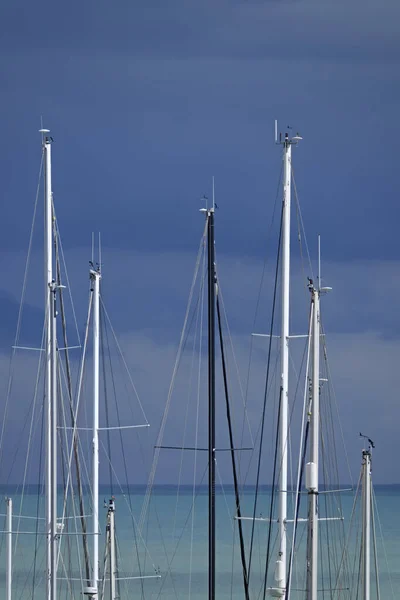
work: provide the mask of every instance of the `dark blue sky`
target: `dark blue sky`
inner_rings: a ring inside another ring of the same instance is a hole
[[[387,455],[396,438],[399,409],[393,400],[398,394],[395,357],[399,355],[397,298],[400,290],[398,229],[397,144],[399,137],[400,70],[399,5],[397,0],[370,1],[296,0],[252,1],[202,0],[79,2],[70,3],[5,1],[0,8],[0,99],[3,142],[0,149],[1,197],[0,241],[2,278],[0,300],[6,325],[1,336],[5,354],[12,337],[9,322],[15,317],[40,159],[40,116],[53,135],[54,196],[77,305],[84,306],[91,231],[101,231],[104,248],[104,293],[116,326],[130,348],[137,339],[149,353],[138,367],[142,396],[150,386],[152,397],[165,395],[172,358],[168,352],[177,342],[202,222],[198,212],[201,195],[211,193],[211,175],[215,175],[219,211],[217,215],[217,245],[227,307],[246,372],[246,351],[280,169],[280,153],[272,141],[275,117],[283,130],[289,124],[305,138],[294,154],[295,176],[310,246],[315,258],[316,234],[322,234],[326,281],[336,289],[324,308],[327,327],[334,341],[333,368],[341,396],[354,399],[356,424],[345,411],[345,433],[350,437],[365,427],[382,442],[382,455]],[[41,287],[32,276],[30,297],[32,320],[41,302]],[[400,481],[399,468],[383,463],[379,480]],[[148,383],[155,354],[163,381],[156,390]],[[163,399],[156,399],[150,413],[158,424]],[[36,273],[40,273],[39,236],[35,239]],[[77,309],[82,324],[85,309]]]
[[[283,128],[289,123],[306,138],[295,162],[307,225],[325,235],[325,254],[337,260],[397,257],[395,171],[392,145],[398,138],[397,108],[399,101],[398,68],[400,53],[396,24],[399,8],[394,0],[380,4],[360,2],[178,2],[71,3],[62,9],[52,2],[3,4],[1,24],[3,137],[1,160],[5,173],[2,189],[4,202],[16,206],[15,193],[29,203],[35,183],[37,167],[33,157],[38,144],[35,134],[41,114],[54,136],[55,190],[62,226],[73,228],[74,236],[66,236],[66,245],[85,244],[88,229],[104,229],[105,245],[152,250],[189,248],[197,225],[195,213],[199,195],[209,190],[210,174],[216,175],[219,201],[225,212],[220,225],[220,238],[225,252],[258,255],[262,249],[263,227],[274,196],[278,156],[272,142],[273,120],[277,117]],[[19,246],[15,225],[15,213],[8,211],[1,244]]]

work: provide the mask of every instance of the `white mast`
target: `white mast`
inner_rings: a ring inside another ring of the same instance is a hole
[[[371,484],[371,450],[362,450],[363,461],[362,466],[363,475],[362,478],[362,522],[363,526],[362,543],[362,562],[363,588],[362,600],[370,600],[370,538]]]
[[[278,585],[284,595],[285,587],[287,556],[286,523],[287,515],[287,477],[288,463],[287,452],[288,430],[288,404],[289,354],[289,312],[290,290],[290,227],[291,205],[291,156],[292,146],[286,133],[284,144],[284,170],[283,193],[282,240],[282,314],[281,337],[281,397],[279,430],[280,434],[280,475],[278,520],[279,524],[279,551],[275,577]]]
[[[110,554],[110,600],[117,600],[116,577],[116,559],[115,536],[115,501],[113,496],[109,502],[108,517],[109,515],[109,532]]]
[[[6,512],[7,516],[6,526],[7,536],[7,560],[6,583],[6,600],[11,600],[12,596],[12,498],[6,498],[6,502],[7,508]]]
[[[306,466],[306,487],[308,491],[308,526],[307,549],[307,596],[308,600],[317,600],[318,558],[318,488],[319,438],[319,426],[320,412],[319,408],[320,386],[320,368],[319,361],[320,339],[320,290],[315,288],[311,279],[309,287],[312,295],[312,373],[311,396],[310,439],[310,461]]]
[[[57,537],[58,533],[57,528],[57,350],[56,327],[56,318],[57,314],[56,307],[56,293],[57,287],[54,281],[50,286],[51,293],[50,302],[51,336],[51,342],[50,346],[51,354],[51,427],[50,431],[51,445],[51,520],[50,524],[51,538],[51,567],[50,596],[51,600],[56,600],[57,596]]]
[[[94,599],[98,593],[99,551],[99,444],[98,440],[99,422],[99,353],[100,349],[99,342],[99,333],[100,329],[99,316],[100,290],[100,281],[101,277],[100,270],[91,269],[90,273],[93,289],[93,393],[93,452],[92,475],[93,513],[93,542],[92,571],[91,592]]]
[[[52,230],[52,189],[51,166],[51,139],[48,135],[49,129],[41,129],[40,132],[43,136],[43,146],[45,158],[45,234],[44,238],[45,256],[45,280],[46,334],[45,338],[46,350],[46,365],[45,386],[46,408],[46,478],[45,482],[46,506],[46,529],[47,533],[46,548],[46,564],[47,568],[46,589],[47,600],[51,600],[52,559],[51,518],[52,520],[51,492],[52,472],[51,455],[52,451],[51,430],[51,323],[50,311],[51,293],[50,287],[53,281],[52,248],[53,237]]]
[[[287,514],[287,490],[288,456],[287,452],[288,434],[288,394],[289,372],[289,312],[290,290],[290,223],[291,201],[291,157],[292,145],[297,143],[301,139],[298,135],[290,139],[287,133],[283,142],[284,152],[283,206],[282,225],[282,304],[281,309],[282,313],[281,334],[281,391],[279,433],[279,441],[280,459],[279,463],[280,475],[278,509],[279,541],[278,558],[276,562],[275,577],[277,588],[273,590],[273,594],[281,597],[285,596],[287,553],[286,526]]]

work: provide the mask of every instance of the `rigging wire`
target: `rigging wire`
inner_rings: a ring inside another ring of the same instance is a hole
[[[206,233],[207,223],[205,223],[203,234],[201,239],[191,286],[183,325],[180,338],[180,341],[169,388],[166,405],[164,411],[157,437],[156,446],[161,446],[170,406],[178,367],[180,363],[186,331],[195,285],[197,278],[204,241]],[[149,501],[150,496],[154,481],[160,450],[161,449],[156,447],[154,452],[153,461],[149,477],[139,522],[139,531],[142,531],[145,517],[148,509]]]
[[[203,326],[204,290],[205,272],[205,252],[203,255],[203,260],[202,277],[201,277],[199,294],[202,298],[201,303],[201,309],[197,311],[197,305],[195,312],[196,316],[196,320],[194,328],[194,336],[190,369],[188,392],[187,397],[187,401],[182,439],[182,448],[186,447],[186,441],[189,411],[189,400],[192,389],[192,381],[194,369],[194,365],[196,350],[199,319],[199,315],[201,315],[201,321],[199,337],[199,356],[201,361],[202,349],[202,343],[201,334]],[[172,541],[175,536],[177,518],[178,504],[181,486],[183,464],[184,450],[181,451],[179,472],[174,515],[174,521],[172,529]],[[200,393],[200,380],[198,377],[197,384],[197,406],[199,405]],[[194,466],[194,484],[195,486],[196,470],[196,463]],[[195,429],[196,432],[195,447],[197,447],[197,423]],[[198,416],[196,410],[196,424],[198,421]]]
[[[245,474],[242,480],[242,490],[244,487],[248,479],[250,472],[251,466],[250,462],[253,457],[255,453],[255,443],[258,441],[262,424],[260,420],[256,433],[254,437],[254,445],[252,450],[250,454],[250,460]],[[275,362],[272,373],[270,377],[271,382],[269,386],[268,393],[269,395],[274,387],[273,382],[277,381],[276,380],[276,374],[278,366],[279,357],[277,354]],[[271,447],[273,453],[275,445],[274,442],[274,438],[272,438],[272,442]],[[279,399],[277,403],[274,400],[274,404],[273,408],[275,413],[276,406],[279,402]]]
[[[77,387],[75,412],[74,413],[74,424],[72,430],[72,440],[74,440],[77,435],[77,416],[79,412],[81,398],[82,396],[82,390],[84,374],[86,362],[86,354],[88,341],[90,320],[93,302],[93,293],[91,290],[89,297],[87,317],[81,359],[78,376]],[[71,467],[73,456],[73,446],[72,443],[69,451],[68,464],[67,488],[70,484],[71,476]],[[84,463],[89,484],[89,491],[92,492],[89,475],[86,468],[86,463]],[[62,523],[65,517],[65,505],[64,503],[62,518]]]
[[[343,570],[347,563],[348,558],[349,544],[351,538],[353,525],[354,525],[356,512],[357,500],[361,489],[362,471],[360,473],[355,493],[353,502],[352,509],[349,521],[349,526],[347,536],[347,540],[343,548],[342,553],[341,561],[339,567],[336,578],[336,583],[334,589],[337,590],[338,588],[342,570]],[[354,558],[354,563],[351,572],[355,573],[356,571],[355,560],[356,562],[356,552]]]
[[[122,364],[127,372],[135,394],[140,404],[140,400],[139,398],[131,377],[130,373],[120,347],[119,343],[112,325],[102,298],[99,298],[102,304],[106,315],[108,324],[113,334],[117,347],[119,351],[119,355],[122,360]],[[183,347],[185,347],[192,324],[194,316],[198,314],[197,305],[192,317],[192,321],[187,329],[186,336],[184,340]],[[143,449],[138,435],[139,446],[143,457]],[[159,518],[157,510],[157,506],[155,506],[155,510],[158,524],[159,522]],[[144,561],[143,569],[145,569],[147,554],[145,554]],[[165,554],[167,557],[164,540],[163,542],[163,546]],[[147,520],[147,532],[148,530],[149,520]],[[160,528],[160,533],[163,538],[162,533]],[[143,415],[144,413],[142,408]],[[146,421],[147,424],[147,418]]]
[[[35,532],[34,555],[33,566],[32,589],[32,600],[34,600],[35,592],[37,557],[38,542],[39,522],[40,500],[40,484],[38,487],[36,501],[36,515]],[[39,465],[38,469],[39,475],[39,482],[42,474],[42,459],[43,451],[44,429],[44,415],[46,411],[42,410],[42,417],[40,438],[39,457]]]
[[[269,523],[267,539],[266,555],[264,575],[263,588],[263,597],[265,600],[269,563],[271,552],[272,523],[272,519],[275,499],[275,493],[276,477],[278,449],[279,438],[278,431],[276,435],[275,444],[273,466],[273,471],[271,493],[269,516]],[[277,419],[279,423],[281,410],[282,398],[282,388],[280,391],[280,402],[279,400]]]
[[[327,359],[326,340],[325,334],[321,322],[321,336],[324,361],[324,365],[326,369],[326,378],[329,383],[328,388],[328,401],[326,405],[327,416],[326,416],[328,428],[326,430],[329,443],[332,448],[331,452],[325,452],[326,445],[323,438],[322,427],[321,430],[324,482],[326,487],[331,484],[330,475],[336,479],[336,487],[340,488],[340,484],[338,464],[335,458],[337,455],[337,448],[332,407],[335,406],[336,410],[336,420],[339,425],[350,481],[352,481],[352,477],[348,457],[344,440],[342,425],[339,414],[336,397],[331,380]],[[343,519],[341,520],[338,527],[339,533],[339,538],[331,539],[330,532],[330,528],[326,522],[326,531],[327,539],[326,550],[328,554],[328,565],[331,588],[332,586],[332,565],[338,568],[338,560],[339,544],[344,542],[345,536]],[[298,224],[298,237],[300,246],[301,262],[304,274],[304,264],[302,238],[304,239],[305,247],[309,266],[312,278],[314,279],[312,266],[298,194],[294,174],[292,170],[292,178],[295,195]],[[326,513],[328,514],[328,504],[333,507],[333,503],[336,497],[339,513],[343,515],[342,498],[339,490],[338,496],[334,495],[324,496],[324,501]],[[331,399],[331,390],[333,393],[333,403]],[[320,408],[324,409],[324,403],[322,403]],[[321,280],[318,285],[322,285]],[[321,550],[325,549],[325,545]]]
[[[296,205],[301,226],[306,249],[309,266],[312,279],[314,279],[310,254],[308,245],[307,240],[305,233],[305,229],[302,214],[295,181],[293,165],[292,166],[292,180],[295,196]]]
[[[120,442],[124,468],[125,482],[128,492],[128,498],[131,516],[132,516],[132,527],[138,567],[140,578],[142,575],[142,571],[137,538],[136,525],[133,515],[133,511],[132,500],[128,476],[127,464],[125,450],[122,435],[122,431],[119,429]],[[107,329],[105,326],[105,333],[108,352],[110,371],[117,419],[118,427],[120,428],[121,424],[119,409],[116,392],[114,373],[112,367],[111,355]],[[109,458],[111,484],[112,486],[112,473],[111,466],[112,464],[110,438],[108,429],[107,443],[110,451],[108,454]],[[142,599],[144,596],[144,586],[143,579],[140,579]],[[104,382],[105,380],[105,365],[103,361]],[[107,395],[105,395],[105,402],[107,406]],[[103,313],[104,305],[101,304],[102,309],[101,314]],[[107,409],[107,416],[108,414],[108,407]],[[104,323],[104,318],[102,320]]]
[[[74,323],[75,330],[76,336],[77,334],[78,347],[81,347],[81,342],[79,330],[73,298],[72,293],[72,288],[68,273],[68,271],[63,248],[61,235],[58,222],[56,219],[55,207],[52,201],[52,206],[54,222],[54,239],[56,240],[57,244],[56,250],[60,268],[61,270],[61,261],[62,263],[65,276],[66,287],[70,301],[72,315]],[[58,291],[62,293],[62,289]]]
[[[393,600],[394,600],[395,596],[394,589],[394,584],[392,578],[390,574],[391,570],[389,566],[388,556],[386,546],[384,543],[384,538],[383,533],[382,526],[379,513],[378,508],[375,491],[372,486],[372,494],[373,502],[374,514],[376,514],[376,518],[378,525],[381,540],[383,547],[383,551],[385,559],[385,564],[389,578],[390,587],[391,589],[391,593]]]
[[[234,363],[235,368],[242,402],[244,411],[244,418],[246,421],[248,430],[250,437],[250,442],[252,447],[254,447],[254,440],[249,419],[245,398],[245,393],[243,388],[237,359],[234,347],[231,330],[229,323],[225,306],[224,301],[221,282],[220,278],[218,278],[218,289],[224,324],[226,329],[229,341],[229,345]],[[215,256],[217,257],[217,253],[215,250]],[[240,463],[238,469],[240,472]],[[216,259],[216,265],[217,263],[217,258]],[[244,444],[242,442],[241,446]]]
[[[67,421],[64,402],[61,402],[61,412],[63,427],[60,426],[59,434],[61,437],[61,431],[64,430],[63,461],[63,465],[67,463],[67,478],[64,485],[63,510],[63,515],[60,524],[62,531],[66,524],[68,529],[69,519],[72,519],[75,527],[75,531],[74,535],[76,544],[76,554],[77,556],[82,594],[84,589],[83,576],[83,570],[79,540],[82,535],[81,531],[78,532],[78,520],[80,520],[82,515],[80,511],[78,516],[76,512],[74,489],[72,480],[71,465],[69,459],[69,446],[67,432]],[[69,494],[70,495],[73,514],[72,516],[68,516],[67,510]],[[63,364],[59,360],[59,369],[66,385],[66,374],[63,368]],[[61,551],[63,536],[61,536],[58,546],[58,561],[62,559]],[[69,535],[67,535],[67,543],[69,540]]]
[[[174,559],[176,555],[177,551],[187,524],[188,524],[192,511],[194,507],[194,503],[197,499],[198,494],[199,496],[201,486],[204,480],[206,474],[208,470],[208,466],[207,464],[204,470],[199,484],[194,502],[192,502],[187,516],[182,528],[182,530],[177,542],[175,549],[170,560],[169,561],[167,557],[168,567],[168,572],[174,588],[176,598],[178,598],[177,594],[175,590],[175,586],[172,575],[172,571],[171,567]],[[160,587],[156,600],[159,600],[166,580],[165,577],[162,584]]]
[[[235,553],[235,549],[236,541],[235,543],[236,537],[236,529],[234,526],[232,529],[232,550],[231,569],[230,590],[230,600],[233,600],[233,589],[234,573]]]
[[[349,460],[345,444],[342,423],[340,418],[337,400],[331,376],[327,353],[326,336],[321,318],[321,349],[323,357],[322,365],[323,371],[322,377],[321,394],[325,391],[326,401],[321,403],[321,419],[325,420],[325,431],[327,435],[326,441],[321,428],[321,437],[322,441],[321,448],[325,488],[332,485],[337,488],[337,493],[325,494],[324,498],[325,510],[328,515],[329,506],[332,515],[344,515],[340,481],[341,481],[338,464],[337,433],[338,428],[341,438],[347,472],[351,482],[351,489],[354,489],[353,479],[350,468]],[[342,554],[342,548],[346,548],[346,535],[344,518],[341,518],[336,526],[337,535],[333,536],[328,523],[325,524],[327,544],[322,548],[326,548],[329,568],[330,589],[351,589],[350,575],[351,571],[348,554]],[[339,573],[340,582],[334,573]],[[327,451],[328,445],[331,450]]]
[[[328,452],[324,458],[325,445],[321,429],[324,480],[325,486],[330,486],[330,480],[329,473],[336,477],[337,488],[340,488],[338,466],[334,459],[337,455],[335,430],[333,424],[333,416],[331,408],[333,403],[328,402],[327,409],[330,409],[327,416],[330,420],[330,427],[326,430],[333,446],[333,452]],[[337,568],[338,564],[338,545],[344,537],[344,524],[342,518],[339,524],[339,539],[331,538],[329,525],[326,523],[326,527],[327,542],[321,550],[320,554],[322,558],[324,548],[328,555],[328,565],[330,586],[332,590],[332,565]],[[298,225],[298,238],[300,247],[301,261],[304,275],[304,264],[302,238],[304,239],[308,262],[312,278],[314,278],[309,249],[305,232],[304,224],[293,171],[292,178],[295,195]],[[329,367],[327,363],[325,335],[321,326],[322,347],[324,352],[324,357],[327,371],[329,372]],[[331,495],[324,495],[324,501],[326,513],[328,515],[328,504],[333,504],[335,498]],[[334,399],[336,403],[336,410],[344,448],[345,448],[343,432],[341,422],[338,413],[336,398],[334,394]],[[340,493],[337,497],[339,514],[343,514],[341,497]],[[351,476],[348,457],[346,452],[346,458],[351,481]],[[327,470],[327,465],[326,456],[330,462]],[[327,379],[330,383],[331,379],[327,374]],[[319,284],[321,287],[321,280]],[[323,591],[325,587],[323,584]]]
[[[115,331],[112,325],[111,320],[108,313],[105,305],[101,297],[100,302],[102,306],[106,319],[114,340],[124,367],[126,371],[128,378],[137,400],[144,419],[146,424],[148,424],[148,421],[145,412],[135,385],[123,353]]]
[[[376,586],[377,600],[380,600],[381,597],[380,592],[379,572],[378,565],[378,558],[377,551],[376,536],[375,519],[374,502],[374,498],[372,497],[373,493],[373,489],[372,482],[370,482],[371,492],[371,509],[373,541],[374,560],[375,570],[375,580]]]
[[[274,202],[271,220],[266,238],[268,243],[271,234],[275,219],[276,210],[282,178],[283,168],[283,162],[282,160]],[[266,252],[264,260],[263,266],[254,315],[252,330],[254,331],[256,323],[261,297],[262,290],[268,261]],[[250,337],[250,347],[245,389],[244,397],[245,401],[245,409],[247,409],[248,398],[250,379],[251,361],[253,346],[253,336]],[[241,437],[240,438],[240,446],[243,447],[244,433],[244,429],[245,423],[243,418]],[[241,469],[241,457],[239,457],[239,473]],[[254,442],[252,444],[254,447]]]
[[[199,293],[199,297],[196,303],[195,311],[196,313],[196,324],[197,326],[199,314],[200,316],[199,343],[199,357],[197,375],[196,415],[195,430],[195,449],[198,445],[199,418],[200,410],[201,381],[202,347],[203,340],[202,331],[203,333],[204,311],[205,288],[206,264],[206,243],[207,239],[205,235],[203,241],[202,270]],[[190,545],[189,576],[189,600],[191,596],[192,576],[193,552],[194,528],[195,520],[196,477],[197,475],[197,452],[194,452],[194,458],[192,496],[191,532]],[[184,452],[182,449],[182,457]]]
[[[65,503],[67,500],[67,495],[65,471],[65,461],[63,460],[65,451],[63,440],[60,429],[58,429],[58,438],[59,444],[61,451],[61,466]],[[58,388],[57,392],[58,406],[58,414],[62,414],[61,413],[63,406],[63,400],[62,389],[60,383],[60,366],[59,353],[57,350],[57,384]],[[71,568],[71,555],[70,536],[67,534],[65,542],[67,547],[67,553],[69,568]],[[58,561],[63,559],[61,552],[61,539],[58,545]],[[68,534],[69,525],[69,514],[70,513],[66,512],[66,529]],[[63,564],[64,567],[64,561]]]
[[[26,458],[24,466],[23,482],[21,492],[20,503],[17,528],[16,527],[15,548],[14,552],[16,552],[18,542],[22,513],[26,487],[26,482],[28,471],[31,448],[33,438],[38,422],[34,423],[40,377],[41,367],[45,364],[42,360],[42,353],[40,353],[36,377],[34,395],[31,404],[32,416],[31,416],[27,447],[26,454]],[[15,456],[15,459],[19,448],[18,446]],[[27,422],[27,419],[25,422],[24,429]],[[44,335],[44,328],[43,330],[43,337]]]
[[[139,531],[137,523],[130,505],[123,488],[120,480],[113,464],[111,463],[113,474],[114,479],[119,490],[123,498],[127,508],[129,512],[129,516],[135,521],[135,525],[137,533],[152,563],[154,571],[158,571],[157,570],[151,557],[149,549],[146,545],[144,540]],[[103,449],[104,454],[107,460],[110,462],[104,442],[100,438],[100,443]]]
[[[253,510],[253,518],[251,532],[248,568],[248,580],[250,581],[254,535],[255,521],[259,489],[260,472],[261,468],[262,452],[264,432],[266,409],[270,371],[271,354],[272,344],[272,337],[274,325],[275,315],[278,280],[278,272],[280,261],[280,255],[282,234],[283,214],[283,204],[282,206],[280,228],[278,242],[278,249],[275,270],[275,276],[273,296],[271,315],[269,336],[269,343],[266,375],[265,382],[263,408],[261,422],[260,440],[257,466],[256,485],[256,489]]]
[[[110,459],[108,467],[109,467],[109,480],[111,496],[114,496],[113,482],[111,464],[112,460],[111,445],[110,435],[109,406],[108,400],[107,381],[106,373],[105,352],[105,344],[100,341],[101,352],[103,381],[104,401],[106,421],[106,425],[107,431],[106,430],[107,449]],[[103,340],[105,335],[105,325],[104,318],[102,318],[104,309],[101,303],[100,310],[100,321],[101,333]],[[111,362],[111,356],[110,358],[110,364]],[[111,363],[110,366],[111,369]]]
[[[141,515],[142,523],[138,530],[140,536],[140,531],[142,530],[143,522],[143,515],[146,513],[149,501],[150,496],[148,492],[149,492],[149,484],[148,484],[144,501]],[[183,331],[183,341],[185,341],[186,335],[186,331]],[[119,347],[118,341],[116,339],[117,346]],[[194,277],[194,281],[198,278],[196,277],[198,276]],[[112,330],[112,326],[110,323],[110,327]],[[189,308],[191,306],[190,302],[189,304]],[[180,349],[182,352],[182,345]],[[187,322],[187,317],[186,319],[186,324]],[[153,462],[153,467],[154,465],[154,460]],[[187,316],[188,318],[188,314],[187,312]],[[158,516],[157,514],[157,518],[158,520]]]
[[[275,485],[281,471],[282,464],[280,464],[278,471],[276,466],[277,460],[277,448],[278,438],[276,435],[273,447],[274,456],[273,463],[274,467],[272,479],[272,488],[271,493],[269,521],[269,527],[266,558],[267,569],[269,566],[269,558],[274,550],[278,537],[278,533],[271,549],[271,537],[270,539],[271,528],[274,506]],[[300,379],[296,372],[297,379],[297,383],[294,395],[294,400],[289,419],[289,430],[292,423],[300,382]],[[300,373],[303,369],[303,365],[307,351],[308,344],[306,344],[304,350],[300,367]],[[279,396],[277,422],[279,422],[280,413],[279,413],[281,398]],[[297,497],[297,485],[294,490],[294,496]],[[287,441],[290,449],[290,437]],[[307,384],[306,382],[305,395],[307,388]],[[259,598],[262,593],[260,589]],[[300,458],[299,465],[302,463]]]
[[[21,328],[25,296],[26,292],[28,273],[30,264],[33,239],[38,203],[43,167],[44,148],[42,152],[37,185],[32,219],[26,259],[21,293],[18,313],[16,331],[14,341],[14,345],[10,358],[7,391],[0,436],[0,464],[2,466],[3,446],[5,427],[7,420],[8,409],[14,380],[14,359],[16,354]]]
[[[82,532],[82,541],[84,554],[86,578],[89,584],[90,578],[90,564],[87,534],[87,526],[86,524],[82,482],[79,456],[78,443],[73,403],[72,379],[70,362],[68,348],[68,341],[63,293],[61,271],[60,256],[59,249],[62,253],[61,241],[58,224],[55,218],[54,205],[53,206],[54,234],[56,261],[56,268],[62,328],[63,334],[64,355],[66,372],[67,386],[70,414],[71,425],[74,431],[72,442],[78,491],[80,517]],[[68,275],[66,274],[68,288],[70,291],[69,284]],[[79,345],[81,343],[78,332]],[[76,322],[75,311],[74,316]]]
[[[333,484],[338,490],[340,487],[337,463],[332,458],[336,456],[335,439],[333,425],[332,411],[327,409],[331,408],[329,402],[327,404],[321,401],[320,405],[321,409],[321,420],[325,416],[323,410],[325,405],[328,413],[326,417],[327,422],[325,431],[328,434],[325,436],[321,425],[321,450],[324,484],[326,490]],[[321,551],[326,547],[330,589],[333,589],[334,584],[333,579],[333,570],[338,571],[339,565],[339,554],[340,550],[339,546],[344,544],[344,531],[343,520],[338,525],[338,536],[334,537],[331,533],[331,529],[326,522],[326,544],[321,547]],[[325,512],[328,516],[329,512],[328,504],[331,506],[331,514],[343,514],[340,491],[337,497],[335,492],[330,494],[324,494]],[[343,576],[345,581],[347,575],[347,569],[345,568]],[[333,447],[333,451],[328,451],[328,444]],[[334,507],[336,498],[338,499],[338,506]],[[331,431],[332,440],[327,439]],[[333,479],[330,478],[330,472],[333,472]],[[333,509],[337,508],[338,513]],[[331,461],[327,460],[332,457]],[[345,582],[342,587],[346,586]]]
[[[337,567],[337,558],[335,550],[335,545],[332,550],[330,531],[328,526],[325,528],[326,532],[326,544],[327,554],[328,576],[329,587],[332,589],[333,585],[332,562],[335,562],[335,566]],[[324,438],[322,434],[322,426],[321,429],[321,437],[322,441],[321,445],[322,451],[323,476],[325,489],[328,489],[329,483],[329,474],[328,476],[326,461],[324,455],[325,446],[324,442]],[[322,586],[323,590],[325,588],[324,579],[324,572],[325,572],[323,564],[323,552],[320,553],[321,559],[321,566]],[[328,515],[328,494],[324,494],[325,515]],[[322,402],[320,402],[320,406],[322,409]]]
[[[216,302],[218,326],[222,366],[225,397],[226,409],[226,415],[228,424],[232,470],[234,485],[236,512],[238,519],[238,525],[240,545],[244,591],[246,600],[249,600],[249,584],[247,566],[246,561],[243,531],[241,516],[242,516],[241,510],[238,480],[235,455],[231,415],[228,386],[227,373],[223,335],[222,331],[221,316],[218,288],[218,278],[216,281]]]
[[[228,498],[227,500],[226,486],[223,481],[219,467],[218,461],[217,460],[215,461],[216,467],[216,473],[218,477],[218,484],[222,491],[222,493],[225,505],[226,510],[229,520],[231,523],[231,528],[234,529],[234,527],[233,518],[229,507]]]
[[[308,375],[310,359],[311,337],[312,323],[314,306],[312,302],[310,306],[309,323],[306,350],[307,355],[306,362],[306,370],[305,368],[306,375],[304,384],[303,401],[303,414],[300,435],[300,449],[305,443],[306,420],[309,410],[306,409],[309,402],[308,397],[309,384]],[[297,475],[295,499],[295,507],[294,514],[298,513],[300,502],[301,481],[303,464],[302,466],[302,460],[301,451],[300,451],[298,464]],[[292,537],[292,549],[295,549],[296,533],[296,522],[294,525]],[[289,561],[289,572],[293,573],[292,566],[294,555],[292,551]],[[290,595],[291,577],[289,577],[288,582],[289,587],[288,592]]]
[[[328,358],[328,352],[327,348],[325,332],[321,321],[321,331],[322,335],[321,337],[323,350],[324,362],[326,369],[327,378],[330,384],[329,389],[331,393],[330,395],[333,399],[336,413],[335,418],[338,424],[340,432],[342,443],[345,453],[345,457],[348,474],[350,478],[351,487],[354,488],[353,478],[351,472],[350,462],[345,443],[344,438],[344,434],[342,425],[341,420],[339,417],[339,411],[337,398],[335,390],[333,385],[333,381],[329,363]]]
[[[118,356],[121,362],[123,370],[126,372],[132,389],[137,400],[146,425],[148,425],[147,418],[142,404],[133,380],[120,344],[103,300],[103,297],[100,297],[102,323],[104,323],[103,328],[107,339],[108,355],[115,403],[118,421],[120,424],[119,410],[119,406],[117,402],[115,381],[111,358],[111,349],[108,332],[110,330],[118,352]],[[133,522],[134,537],[138,564],[140,572],[144,572],[146,566],[147,554],[145,554],[142,567],[140,564],[140,558],[136,532],[135,528],[138,526]],[[143,448],[138,432],[137,438],[142,458],[143,464],[145,463]],[[106,416],[107,424],[109,421],[109,409],[107,399],[106,401]],[[109,431],[107,433],[108,449],[111,453],[110,438]],[[124,451],[121,428],[119,432],[122,451]],[[130,503],[131,503],[129,482],[128,484],[127,474],[125,477],[128,489]],[[112,477],[112,473],[110,470],[110,480],[113,489]],[[129,404],[133,418],[134,416],[131,403]],[[125,390],[129,393],[127,386],[125,384]],[[112,461],[109,461],[109,465],[112,466]],[[143,589],[143,582],[141,579],[141,585]],[[103,355],[103,362],[106,360]]]
[[[297,529],[297,525],[299,516],[300,502],[298,502],[296,509],[293,526],[294,528],[294,534],[293,538],[294,542],[290,552],[289,563],[289,568],[287,576],[286,586],[287,594],[287,600],[291,599],[290,598],[290,584],[292,573],[291,565],[293,564],[292,557],[293,552],[294,554],[296,539]],[[304,440],[303,452],[302,459],[302,467],[300,473],[299,481],[298,494],[300,495],[304,472],[305,459],[310,425],[310,421],[308,419],[306,426]],[[264,587],[264,600],[265,598],[265,589]]]

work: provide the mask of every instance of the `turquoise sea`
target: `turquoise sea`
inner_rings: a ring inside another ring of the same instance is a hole
[[[140,517],[146,490],[145,486],[136,486],[122,492],[115,492],[118,557],[118,576],[122,578],[144,575],[147,579],[120,579],[120,598],[191,598],[195,600],[207,597],[207,491],[203,486],[195,490],[183,485],[179,490],[173,486],[158,486],[154,488],[145,517],[139,532]],[[331,522],[328,534],[328,522],[320,521],[321,562],[320,579],[321,598],[362,598],[357,582],[360,534],[360,511],[358,505],[352,519],[354,492],[346,491],[341,494],[341,503],[333,499],[334,494],[320,494],[320,517],[328,516],[328,510],[345,517]],[[13,529],[13,546],[13,599],[44,598],[45,574],[44,498],[35,487],[27,488],[22,499],[21,490],[2,487],[3,496],[12,495],[14,508]],[[400,582],[400,485],[375,487],[377,550],[376,557],[379,567],[379,584],[382,598],[398,597]],[[237,523],[234,519],[234,496],[232,486],[217,489],[217,599],[244,598],[238,539]],[[61,538],[58,570],[60,598],[82,598],[80,571],[83,564],[82,540],[78,535],[72,505],[68,503],[63,534]],[[262,598],[269,524],[264,520],[255,523],[250,577],[251,599]],[[301,523],[298,528],[296,546],[298,550],[293,563],[292,600],[305,598],[304,581],[305,524]],[[101,571],[103,562],[107,505],[111,492],[107,485],[101,489],[100,517],[101,529],[100,541]],[[269,513],[271,491],[264,487],[259,494],[256,516],[265,519]],[[0,599],[5,597],[6,548],[3,532],[0,549]],[[254,504],[254,488],[248,487],[242,495],[242,516],[252,516]],[[276,527],[272,527],[270,542],[272,559],[268,582],[271,586],[276,554]],[[251,533],[251,521],[243,520],[243,527],[248,558]],[[340,570],[341,591],[331,594],[330,587]],[[374,560],[373,554],[371,558],[372,571],[371,598],[376,598]],[[305,495],[298,515],[306,517]],[[85,496],[85,513],[90,514],[90,498]],[[349,527],[348,551],[344,554],[341,546],[348,537]],[[104,598],[109,598],[109,586],[107,573]],[[40,520],[19,517],[20,512],[25,517],[40,516]],[[288,538],[292,537],[292,525],[288,524]],[[5,519],[2,515],[2,532],[6,529]],[[60,498],[59,515],[64,511]],[[88,535],[89,551],[93,536]],[[76,502],[75,516],[79,514]]]

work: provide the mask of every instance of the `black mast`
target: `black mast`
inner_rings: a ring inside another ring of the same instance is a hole
[[[209,429],[208,434],[208,453],[209,475],[208,481],[209,487],[208,495],[209,521],[209,562],[208,599],[215,600],[215,271],[214,248],[214,207],[207,212],[208,268],[208,410]]]

